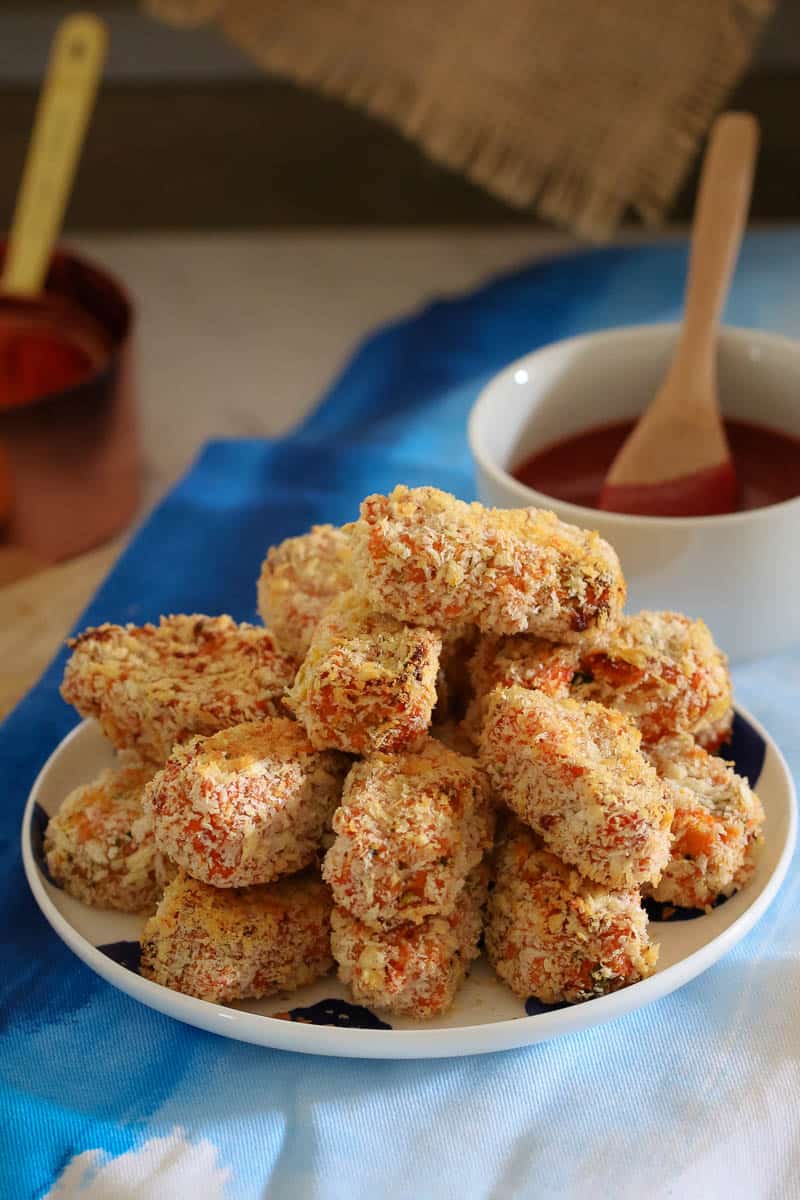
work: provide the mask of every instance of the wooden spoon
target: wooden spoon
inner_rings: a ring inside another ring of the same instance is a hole
[[[751,114],[730,112],[720,116],[713,126],[703,164],[694,219],[683,323],[674,357],[663,384],[614,459],[602,490],[598,507],[607,511],[660,516],[702,516],[735,511],[737,500],[736,476],[718,403],[716,375],[716,334],[746,224],[759,137],[758,123]]]
[[[100,343],[90,316],[62,298],[44,295],[43,289],[53,250],[61,229],[105,59],[108,37],[106,24],[92,13],[76,13],[61,20],[53,40],[7,242],[0,288],[0,404],[4,409],[29,401],[34,379],[46,387],[46,381],[59,372],[85,371],[96,351],[85,348]],[[7,520],[13,508],[13,479],[7,451],[0,443],[0,523]],[[20,550],[3,548],[0,557],[13,556],[14,570],[20,565]]]
[[[38,295],[42,289],[54,246],[58,238],[101,74],[107,47],[107,28],[99,18],[89,13],[78,13],[67,17],[61,22],[54,37],[14,212],[0,288],[3,292],[26,297]]]

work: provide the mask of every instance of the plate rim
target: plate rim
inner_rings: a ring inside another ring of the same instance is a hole
[[[593,1001],[531,1016],[525,1015],[493,1022],[440,1029],[387,1030],[353,1029],[297,1023],[269,1015],[243,1011],[179,993],[146,979],[115,962],[80,934],[60,912],[47,891],[31,850],[30,826],[37,798],[53,760],[94,721],[81,720],[54,748],[36,775],[23,811],[20,836],[24,873],[36,904],[55,933],[81,961],[106,982],[138,1002],[173,1019],[228,1038],[263,1047],[333,1057],[383,1059],[419,1059],[457,1057],[515,1049],[598,1026],[662,999],[712,967],[757,924],[771,905],[786,876],[796,843],[798,822],[797,797],[793,776],[779,746],[761,723],[739,704],[734,709],[756,729],[775,758],[787,790],[789,824],[781,854],[758,897],[726,928],[702,946],[656,975]]]

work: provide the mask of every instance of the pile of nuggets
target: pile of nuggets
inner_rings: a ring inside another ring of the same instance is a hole
[[[642,899],[704,910],[744,885],[752,872],[764,811],[747,783],[715,754],[732,728],[731,687],[726,662],[704,624],[671,612],[624,615],[625,586],[617,556],[601,538],[538,510],[494,511],[425,487],[365,499],[358,520],[342,529],[322,525],[269,551],[257,586],[263,628],[222,617],[171,615],[155,626],[100,626],[74,639],[62,691],[82,716],[95,717],[118,753],[118,765],[68,797],[46,831],[48,869],[67,891],[90,905],[150,913],[141,937],[141,972],[162,985],[211,1001],[229,1002],[292,990],[337,969],[357,1002],[422,1020],[446,1012],[482,945],[498,976],[518,995],[550,1003],[583,1001],[647,977],[658,960]]]

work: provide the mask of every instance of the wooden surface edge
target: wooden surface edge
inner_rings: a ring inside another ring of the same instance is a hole
[[[0,717],[5,717],[37,680],[57,652],[70,629],[120,554],[124,542],[118,539],[73,560],[44,569],[0,588]]]

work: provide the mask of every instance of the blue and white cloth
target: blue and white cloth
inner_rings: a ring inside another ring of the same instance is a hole
[[[74,1200],[256,1200],[265,1196],[298,1200],[471,1200],[475,1197],[636,1200],[796,1200],[800,1192],[800,883],[794,863],[781,893],[759,926],[715,968],[677,993],[613,1024],[520,1051],[472,1059],[395,1062],[321,1059],[265,1050],[199,1032],[146,1009],[100,980],[61,943],[39,914],[22,875],[18,830],[27,793],[45,757],[77,720],[58,696],[63,654],[0,729],[0,769],[6,795],[0,811],[0,875],[3,961],[0,978],[0,1198]],[[674,318],[679,311],[686,256],[681,244],[568,256],[497,279],[465,298],[439,300],[365,341],[312,418],[281,442],[215,442],[144,525],[78,624],[150,620],[171,611],[230,612],[239,619],[254,617],[256,574],[266,546],[317,522],[350,520],[362,495],[395,485],[433,483],[470,499],[474,485],[465,439],[465,417],[481,385],[506,362],[547,341],[604,326]],[[800,336],[800,230],[748,238],[726,319]],[[736,670],[738,697],[774,732],[796,775],[800,769],[800,649]]]

